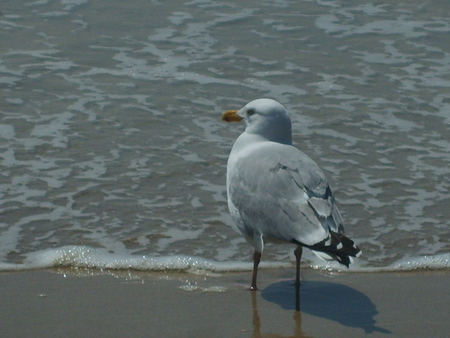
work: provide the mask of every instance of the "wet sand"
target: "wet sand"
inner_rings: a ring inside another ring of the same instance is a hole
[[[247,289],[250,273],[232,273],[215,276],[198,276],[186,273],[95,272],[83,270],[59,270],[0,273],[1,297],[0,321],[2,337],[232,337],[334,337],[447,337],[450,330],[449,312],[450,308],[450,271],[429,271],[410,273],[373,273],[367,274],[353,273],[333,274],[312,270],[302,270],[301,312],[296,312],[292,269],[260,270],[260,291],[251,292]]]

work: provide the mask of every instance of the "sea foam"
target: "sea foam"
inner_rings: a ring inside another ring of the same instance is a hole
[[[226,261],[217,261],[200,257],[181,255],[151,257],[147,256],[139,256],[127,254],[113,253],[103,248],[94,248],[86,246],[66,246],[59,248],[43,250],[29,253],[23,263],[19,264],[7,263],[0,263],[0,271],[13,271],[39,269],[63,267],[97,269],[153,271],[182,271],[196,273],[200,271],[225,272],[252,271],[252,262]],[[312,268],[333,271],[366,272],[386,272],[428,270],[438,270],[450,268],[450,253],[404,258],[388,266],[382,267],[365,267],[356,262],[348,269],[343,269],[340,265],[316,260],[309,266]],[[293,268],[292,262],[272,261],[261,261],[260,268]]]

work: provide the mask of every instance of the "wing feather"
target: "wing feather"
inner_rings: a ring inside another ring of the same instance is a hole
[[[236,222],[243,232],[252,237],[255,231],[267,237],[290,242],[294,241],[307,245],[313,245],[327,239],[330,230],[341,233],[343,229],[341,216],[335,204],[331,190],[322,171],[313,160],[293,146],[269,142],[262,142],[247,152],[242,152],[238,159],[233,159],[234,165],[228,176],[228,191],[231,202],[239,213],[240,222]]]

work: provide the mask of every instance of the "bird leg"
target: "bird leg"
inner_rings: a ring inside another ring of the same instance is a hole
[[[296,276],[295,285],[296,287],[300,286],[300,267],[302,252],[302,246],[298,245],[294,252],[296,259]]]
[[[261,252],[255,251],[254,250],[253,259],[253,270],[252,279],[251,283],[250,290],[257,290],[257,286],[256,284],[258,267],[260,262],[261,256]]]
[[[296,273],[295,288],[296,306],[296,311],[300,311],[300,267],[302,252],[302,246],[298,245],[294,252],[296,259]]]

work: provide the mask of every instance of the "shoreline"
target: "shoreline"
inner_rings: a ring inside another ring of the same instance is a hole
[[[450,306],[450,271],[442,270],[403,272],[357,273],[331,273],[309,269],[302,270],[302,284],[300,294],[300,312],[294,311],[295,299],[293,280],[294,269],[261,269],[259,276],[259,292],[249,292],[250,272],[198,275],[171,272],[167,273],[128,271],[101,271],[78,269],[60,269],[7,272],[0,273],[3,305],[0,311],[2,337],[75,337],[88,336],[111,337],[294,337],[386,337],[446,337],[450,329],[448,310]]]

